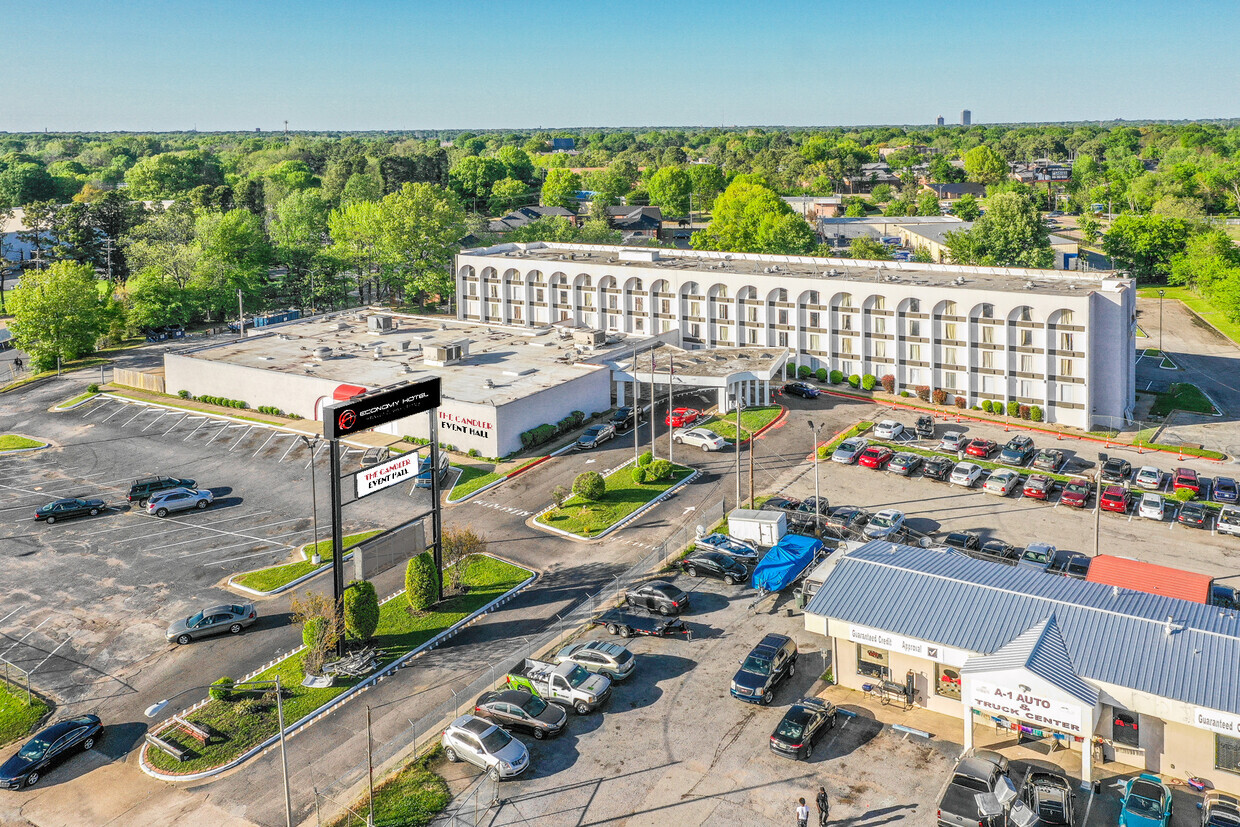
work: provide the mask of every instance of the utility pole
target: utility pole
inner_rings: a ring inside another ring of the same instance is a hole
[[[656,406],[655,383],[656,362],[655,351],[652,347],[651,352],[651,370],[650,393],[652,413],[650,424],[651,449],[652,459],[657,458],[656,443],[654,420]]]
[[[1103,453],[1098,453],[1098,465],[1096,475],[1095,508],[1094,509],[1095,518],[1094,533],[1094,557],[1099,556],[1100,546],[1100,502],[1102,482],[1101,474],[1103,465],[1108,459],[1107,454]]]
[[[640,391],[641,383],[637,375],[638,357],[638,352],[635,347],[633,363],[634,413],[633,427],[634,435],[634,456],[635,464],[639,457],[640,406]]]
[[[735,457],[736,465],[736,506],[738,509],[741,505],[741,473],[740,450],[741,417],[742,407],[739,391],[735,395],[736,425]]]
[[[239,322],[240,338],[244,339],[245,335],[245,329],[243,303],[243,294],[242,289],[238,288],[237,290],[237,294],[239,310]]]
[[[673,381],[674,372],[672,355],[669,351],[668,390],[668,411],[669,433],[668,458],[669,462],[674,462],[673,457],[673,449],[675,429],[673,414],[674,409],[673,398],[674,400]]]

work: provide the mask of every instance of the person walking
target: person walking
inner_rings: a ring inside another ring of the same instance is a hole
[[[809,816],[809,809],[804,798],[803,797],[799,799],[799,805],[796,810],[797,823],[798,827],[807,827]]]
[[[829,812],[829,802],[827,793],[824,786],[820,786],[816,799],[816,803],[819,816],[819,827],[824,827],[828,824]]]

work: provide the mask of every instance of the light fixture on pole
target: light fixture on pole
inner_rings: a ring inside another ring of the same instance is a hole
[[[1162,307],[1163,309],[1163,298],[1165,294],[1165,289],[1158,289],[1159,303],[1159,348],[1160,364],[1163,357],[1163,346],[1162,342],[1163,320]]]
[[[317,565],[314,558],[320,557],[319,546],[319,532],[317,514],[317,488],[315,476],[315,464],[318,441],[317,434],[313,440],[300,433],[297,438],[305,443],[311,454],[309,465],[311,472],[312,514],[313,526],[312,561]]]
[[[815,532],[816,536],[821,536],[821,515],[819,485],[819,468],[818,433],[823,424],[816,425],[813,421],[806,422],[810,428],[813,435],[813,450],[814,482],[815,500],[814,504],[815,524]]]

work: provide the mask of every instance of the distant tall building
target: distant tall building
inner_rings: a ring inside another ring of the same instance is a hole
[[[944,126],[945,122],[944,116],[939,115],[936,120],[936,126]]]
[[[971,111],[967,109],[961,111],[961,125],[967,126],[971,124]]]

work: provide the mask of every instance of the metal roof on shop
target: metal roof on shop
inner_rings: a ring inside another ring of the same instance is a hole
[[[1213,579],[1207,575],[1189,572],[1123,557],[1108,555],[1099,555],[1092,560],[1086,579],[1091,582],[1104,584],[1125,586],[1138,591],[1168,596],[1199,603],[1209,603]]]
[[[1020,668],[1035,674],[1089,705],[1097,705],[1098,689],[1080,678],[1070,656],[1054,615],[1052,614],[992,654],[970,657],[961,669],[961,673],[975,673]]]
[[[1240,714],[1240,680],[1236,680],[1240,656],[1240,612],[1147,593],[1048,574],[1032,568],[1009,566],[946,552],[873,541],[843,556],[806,608],[806,612],[986,655],[995,653],[1053,615],[1075,674],[1090,681],[1113,684],[1213,709]]]

